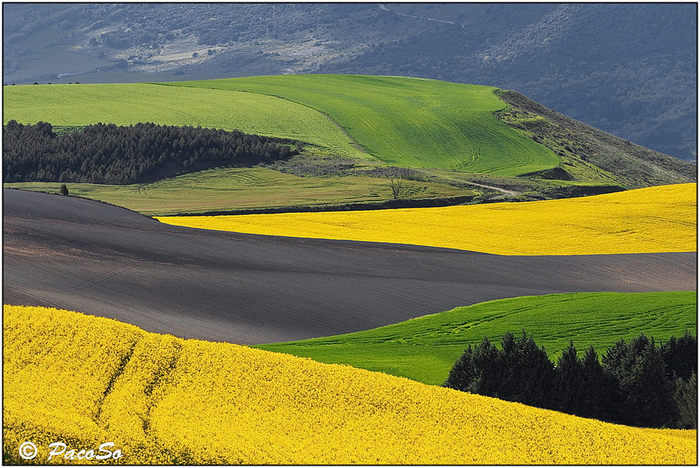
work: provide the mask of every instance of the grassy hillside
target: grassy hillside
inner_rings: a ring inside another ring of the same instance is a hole
[[[25,124],[45,120],[61,131],[98,122],[109,122],[123,125],[146,121],[174,125],[199,125],[296,140],[316,145],[306,147],[305,155],[310,162],[333,157],[388,166],[411,167],[429,180],[448,182],[482,192],[482,199],[505,198],[524,200],[559,198],[648,186],[696,181],[696,168],[692,164],[643,148],[548,110],[514,92],[504,92],[490,87],[416,78],[350,75],[286,75],[185,82],[126,84],[5,86],[4,91],[4,122],[14,119]]]
[[[345,366],[330,365],[230,344],[187,340],[145,332],[135,327],[110,320],[53,309],[4,306],[3,451],[6,463],[23,464],[17,453],[21,443],[31,439],[38,447],[37,463],[47,463],[48,443],[62,439],[76,449],[95,448],[110,440],[123,456],[117,462],[128,464],[693,464],[697,457],[696,431],[642,429],[615,425],[413,382],[408,380]],[[69,462],[61,456],[50,461],[61,463]]]
[[[545,169],[558,165],[559,159],[554,153],[517,133],[496,118],[492,113],[506,106],[494,93],[497,88],[414,78],[346,75],[288,75],[170,83],[175,86],[245,91],[278,96],[312,107],[332,117],[367,152],[392,165],[411,167],[430,167],[508,175],[516,175]]]
[[[557,179],[567,175],[576,180],[587,180],[605,183],[614,183],[627,188],[635,188],[673,183],[693,182],[697,180],[697,165],[658,152],[638,145],[590,126],[547,108],[514,91],[499,92],[499,97],[509,104],[508,108],[497,113],[501,120],[554,151],[562,159]],[[549,175],[545,172],[540,177]]]
[[[173,83],[169,87],[150,84],[48,85],[6,87],[4,100],[5,120],[14,119],[22,123],[43,120],[58,126],[76,126],[100,121],[121,124],[149,121],[177,125],[199,125],[295,139],[326,147],[342,156],[367,157],[366,152],[389,164],[412,167],[431,167],[507,175],[516,175],[546,169],[557,165],[559,161],[556,155],[498,120],[492,113],[507,106],[494,94],[495,88],[412,78],[320,75],[300,75]]]
[[[350,139],[324,115],[309,108],[283,99],[257,94],[217,90],[168,87],[142,83],[138,84],[96,84],[5,86],[3,99],[4,123],[13,119],[21,123],[48,122],[56,126],[82,126],[98,122],[124,125],[146,122],[171,125],[189,125],[232,130],[236,129],[249,133],[299,140],[328,148],[340,155],[357,158],[368,157],[353,146]]]
[[[321,206],[355,203],[382,202],[393,199],[388,179],[365,177],[300,177],[261,167],[215,169],[192,173],[147,184],[119,185],[67,183],[70,194],[107,202],[152,216],[159,216],[186,213],[191,214],[216,211],[230,211],[257,208]],[[469,196],[474,192],[445,184],[407,180],[403,181],[404,187],[402,198],[406,199]],[[23,182],[4,184],[2,187],[53,193],[59,193],[60,183]]]
[[[505,255],[561,255],[696,251],[697,227],[696,184],[680,184],[647,188],[581,198],[515,203],[505,203],[431,208],[322,213],[293,213],[233,216],[160,218],[162,222],[191,227],[259,234],[412,244],[459,249]]]
[[[696,327],[697,294],[693,292],[656,292],[652,293],[577,293],[522,297],[487,302],[430,315],[366,331],[294,342],[259,345],[261,349],[308,357],[321,362],[348,364],[352,366],[409,378],[428,384],[442,385],[451,368],[468,344],[478,344],[485,337],[498,344],[505,331],[517,333],[524,329],[532,334],[537,344],[544,347],[553,359],[573,340],[579,351],[593,345],[600,353],[620,338],[630,338],[643,333],[663,340],[673,335],[680,336],[687,330],[693,332]]]

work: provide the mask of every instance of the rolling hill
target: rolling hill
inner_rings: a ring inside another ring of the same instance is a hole
[[[520,134],[498,120],[492,113],[506,106],[494,94],[495,88],[407,78],[348,76],[308,76],[258,77],[253,79],[179,83],[175,86],[160,87],[150,84],[86,85],[51,85],[7,87],[4,100],[5,122],[12,119],[22,122],[46,121],[58,126],[76,126],[99,122],[126,124],[146,121],[174,125],[199,125],[299,140],[322,146],[342,156],[374,158],[393,165],[412,167],[431,167],[508,175],[515,175],[547,169],[557,165],[559,160],[552,152]]]
[[[544,346],[551,358],[555,358],[572,340],[581,353],[591,345],[601,354],[619,339],[630,339],[642,333],[662,341],[674,335],[679,338],[686,331],[694,332],[697,325],[697,293],[692,292],[620,293],[579,293],[521,297],[485,302],[374,329],[347,334],[286,343],[259,345],[261,349],[308,357],[320,362],[344,364],[412,379],[428,384],[442,385],[450,370],[468,344],[478,345],[485,336],[496,345],[507,330],[518,334],[523,329],[532,335],[538,345]]]
[[[8,303],[55,307],[93,313],[141,326],[148,330],[186,337],[250,344],[290,341],[364,330],[483,301],[510,297],[562,292],[605,291],[629,292],[695,290],[697,263],[696,253],[522,257],[509,257],[454,250],[405,245],[260,236],[188,228],[168,225],[119,207],[80,198],[3,189],[3,298]]]
[[[421,168],[419,177],[439,182],[454,180],[454,174],[468,173],[492,178],[486,186],[513,186],[528,180],[530,192],[551,199],[577,192],[584,194],[655,185],[696,181],[696,169],[693,165],[616,138],[539,106],[519,95],[489,87],[414,78],[349,75],[287,75],[186,82],[132,84],[7,86],[4,95],[4,121],[15,120],[24,123],[46,121],[63,130],[99,122],[127,125],[147,121],[161,124],[211,127],[295,140],[316,146],[306,148],[307,159],[332,157],[393,167]],[[451,171],[452,177],[435,171]],[[479,181],[467,181],[474,189]]]
[[[137,84],[47,85],[6,87],[3,98],[4,124],[13,119],[21,123],[48,122],[55,126],[82,126],[98,122],[126,125],[144,122],[172,125],[189,125],[232,130],[236,129],[249,133],[299,140],[325,147],[344,156],[363,157],[363,153],[355,149],[346,135],[323,115],[312,109],[283,99],[257,94],[206,89],[174,88],[142,83]]]
[[[332,117],[365,151],[383,162],[396,166],[437,168],[508,175],[517,175],[551,168],[559,164],[557,156],[547,149],[513,131],[495,118],[493,112],[504,108],[505,104],[494,94],[495,88],[405,77],[382,77],[347,75],[292,75],[171,83],[177,86],[245,91],[277,96],[306,105]]]
[[[423,384],[350,367],[324,364],[291,356],[222,343],[213,343],[148,333],[133,326],[63,310],[4,306],[3,452],[7,463],[23,463],[16,453],[22,441],[33,440],[38,446],[37,463],[47,462],[47,444],[58,439],[78,447],[98,448],[107,439],[113,443],[110,454],[120,450],[121,464],[491,464],[628,464],[693,464],[697,458],[696,431],[644,429],[615,425]],[[52,462],[67,462],[61,455]]]
[[[501,255],[580,255],[655,252],[695,252],[697,240],[697,184],[679,184],[640,189],[582,198],[530,202],[487,204],[431,208],[344,212],[263,214],[259,215],[225,216],[159,217],[160,222],[190,227],[255,234],[411,244],[475,251]]]

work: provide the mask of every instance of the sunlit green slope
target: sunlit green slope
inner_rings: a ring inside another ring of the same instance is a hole
[[[368,157],[355,148],[340,128],[319,112],[287,100],[259,94],[206,89],[167,87],[154,84],[137,83],[131,84],[32,85],[4,87],[4,123],[12,119],[22,123],[48,122],[55,126],[80,126],[98,122],[125,125],[141,122],[151,122],[170,125],[189,125],[242,131],[255,134],[299,140],[326,147],[340,155],[348,157]]]
[[[654,292],[650,293],[576,293],[521,297],[487,302],[430,315],[391,325],[354,333],[287,343],[259,345],[264,349],[297,355],[328,363],[340,363],[406,377],[426,383],[439,385],[443,383],[451,368],[468,344],[478,344],[485,336],[498,345],[503,334],[508,331],[518,333],[524,329],[533,336],[537,344],[545,347],[550,357],[556,357],[573,340],[578,349],[583,351],[592,344],[600,353],[621,338],[628,339],[643,333],[663,341],[673,335],[682,336],[686,330],[694,332],[696,325],[697,296],[695,292]]]
[[[48,85],[6,87],[4,100],[5,120],[14,119],[21,122],[47,121],[55,125],[74,126],[97,122],[124,124],[147,121],[166,124],[207,126],[295,139],[319,145],[345,157],[374,157],[388,164],[409,167],[428,167],[505,175],[518,175],[554,167],[560,162],[554,153],[501,122],[492,113],[507,106],[494,94],[495,88],[414,78],[343,75],[288,75],[170,83],[166,86],[154,84]]]
[[[171,83],[178,86],[246,91],[279,96],[317,109],[329,115],[337,122],[368,152],[381,160],[394,165],[414,167],[433,167],[508,175],[516,175],[549,168],[558,165],[558,158],[549,150],[516,132],[493,116],[493,112],[506,106],[494,93],[496,88],[415,78],[348,75],[287,75]]]

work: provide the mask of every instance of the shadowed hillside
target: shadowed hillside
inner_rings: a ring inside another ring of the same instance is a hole
[[[563,161],[557,169],[531,174],[542,178],[570,180],[597,180],[601,182],[616,183],[629,189],[649,186],[680,183],[697,181],[697,165],[666,155],[615,136],[590,126],[547,108],[515,91],[504,91],[499,96],[511,106],[498,114],[502,121],[525,132],[535,141],[554,151]]]

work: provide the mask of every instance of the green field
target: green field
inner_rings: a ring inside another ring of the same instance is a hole
[[[133,84],[102,84],[5,86],[3,99],[4,123],[12,119],[22,123],[48,122],[56,126],[82,126],[99,122],[126,125],[144,122],[172,125],[189,125],[232,130],[237,129],[248,133],[299,140],[328,148],[339,155],[356,158],[368,158],[369,156],[357,150],[346,135],[324,115],[307,107],[283,99],[257,94],[208,89],[169,87],[152,84],[137,83]]]
[[[506,175],[517,175],[553,167],[559,163],[557,156],[549,150],[516,132],[496,118],[492,113],[507,106],[494,94],[496,88],[416,78],[346,75],[288,75],[170,83],[177,86],[245,91],[278,96],[312,107],[329,115],[345,129],[366,151],[389,164],[408,167],[431,167]]]
[[[25,123],[42,120],[58,126],[77,126],[100,122],[127,124],[146,121],[174,125],[198,125],[294,139],[324,147],[343,157],[366,158],[370,155],[388,164],[407,167],[438,168],[513,176],[554,167],[560,160],[554,153],[498,120],[492,113],[507,106],[493,93],[497,88],[414,78],[343,75],[288,75],[170,83],[166,86],[155,84],[40,85],[4,87],[4,122],[12,119]]]
[[[340,177],[300,177],[260,167],[250,168],[231,168],[213,169],[161,180],[148,184],[116,185],[77,183],[66,183],[70,194],[115,204],[151,216],[171,215],[181,213],[199,213],[213,211],[227,211],[256,208],[330,205],[352,203],[379,202],[393,199],[388,179],[356,176]],[[445,184],[405,180],[402,198],[406,199],[451,197],[473,195],[471,191]],[[60,183],[23,182],[2,184],[6,188],[59,193]]]
[[[259,345],[259,348],[301,356],[328,363],[340,363],[409,378],[429,384],[442,385],[452,366],[468,344],[477,344],[486,336],[497,345],[505,332],[510,331],[517,333],[524,329],[532,334],[537,344],[545,347],[551,358],[557,357],[572,339],[579,351],[593,345],[599,353],[621,338],[630,338],[644,333],[659,340],[668,339],[671,335],[680,336],[687,330],[695,333],[697,321],[697,292],[655,292],[651,293],[576,293],[521,297],[481,303],[378,328],[354,333],[294,342]]]

